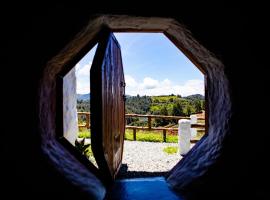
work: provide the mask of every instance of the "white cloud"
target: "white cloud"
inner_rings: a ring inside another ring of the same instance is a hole
[[[82,76],[89,76],[90,74],[90,70],[92,63],[88,63],[90,64],[87,64],[81,67],[81,66],[82,65],[78,64],[74,67],[76,67],[76,76],[80,78]]]
[[[78,63],[75,67],[76,69],[77,87],[77,93],[81,94],[85,94],[90,92],[90,70],[92,62],[82,66],[79,64]]]
[[[171,81],[169,79],[165,79],[161,81],[154,79],[150,77],[145,77],[142,82],[139,82],[134,78],[130,75],[125,75],[126,87],[126,94],[131,95],[160,95],[179,94],[182,96],[187,96],[193,94],[200,94],[204,95],[204,81],[199,79],[189,80],[185,82],[185,83],[181,85],[179,84],[175,84]],[[84,94],[90,92],[90,82],[89,73],[91,65],[90,63],[81,67],[80,65],[76,65],[77,87],[77,93]]]
[[[153,89],[157,87],[158,87],[159,83],[158,81],[149,77],[145,77],[147,78],[144,78],[142,86],[143,89]]]
[[[187,96],[193,94],[200,94],[204,95],[204,82],[205,81],[196,79],[194,80],[189,80],[182,85],[173,84],[169,79],[165,79],[162,81],[156,80],[152,78],[148,77],[144,78],[143,82],[142,83],[138,83],[132,76],[128,75],[127,75],[125,79],[127,84],[126,89],[126,94],[131,95],[164,95],[175,94],[179,94],[182,96]]]
[[[87,81],[82,81],[78,80],[80,81],[77,80],[77,89],[76,89],[78,94],[86,94],[90,92],[90,85],[89,80]]]
[[[132,76],[128,75],[125,76],[126,87],[132,87],[132,88],[137,86],[138,85],[134,78]]]

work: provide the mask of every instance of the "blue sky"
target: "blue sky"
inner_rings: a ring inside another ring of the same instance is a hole
[[[126,85],[126,95],[158,95],[179,94],[183,96],[194,94],[204,94],[204,79],[203,75],[182,52],[178,49],[168,40],[166,36],[161,33],[114,33],[121,47],[124,70]],[[89,72],[96,48],[95,46],[76,66],[77,84],[77,93],[83,94],[90,92],[89,79]]]

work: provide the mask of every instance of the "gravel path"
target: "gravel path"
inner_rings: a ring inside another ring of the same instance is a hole
[[[163,175],[177,164],[182,157],[179,153],[172,154],[168,154],[163,151],[164,148],[170,146],[178,146],[178,143],[162,143],[150,142],[128,141],[124,141],[124,149],[122,165],[118,177],[120,178],[135,177],[156,176]]]

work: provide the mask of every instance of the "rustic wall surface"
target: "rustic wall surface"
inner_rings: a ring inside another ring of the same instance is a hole
[[[268,124],[268,118],[264,118],[265,113],[269,113],[267,105],[265,101],[268,89],[268,53],[264,49],[269,37],[266,31],[269,17],[264,10],[253,5],[249,7],[242,5],[238,7],[231,7],[224,4],[217,5],[214,10],[206,7],[194,8],[194,4],[187,7],[172,4],[168,7],[163,3],[161,9],[137,5],[128,6],[109,5],[105,8],[99,9],[90,5],[37,5],[35,9],[27,5],[15,7],[11,6],[6,9],[12,11],[10,15],[1,16],[4,36],[2,45],[4,60],[3,74],[13,78],[8,82],[1,80],[2,86],[6,86],[2,92],[7,96],[4,108],[6,119],[4,131],[4,137],[1,141],[1,163],[4,163],[1,177],[5,187],[3,192],[12,197],[18,193],[22,197],[38,197],[51,198],[56,196],[61,198],[74,197],[81,199],[101,198],[105,191],[101,183],[82,166],[72,163],[61,173],[42,151],[47,148],[50,152],[61,150],[62,154],[58,154],[53,157],[55,163],[61,163],[66,154],[53,139],[47,143],[43,143],[40,135],[39,106],[38,99],[39,87],[43,72],[49,61],[61,51],[88,23],[92,15],[97,13],[124,14],[139,16],[154,16],[174,18],[190,30],[194,38],[220,60],[225,67],[222,73],[211,71],[209,80],[216,83],[210,91],[218,90],[220,92],[209,94],[212,114],[209,131],[213,140],[205,139],[196,145],[202,145],[210,149],[215,146],[219,157],[211,157],[215,154],[196,151],[188,153],[197,156],[198,165],[185,159],[176,166],[167,177],[170,184],[179,191],[185,194],[188,199],[268,199],[269,191],[265,182],[269,180],[268,132],[264,124]],[[224,81],[220,79],[220,75],[228,80],[231,106],[230,118],[219,127],[216,123],[219,118],[226,116],[226,112],[222,112],[219,108],[226,107],[222,90]],[[83,175],[96,181],[86,183],[83,178],[74,182],[69,182],[73,177],[72,170],[77,171],[78,167]],[[260,117],[262,126],[258,127],[248,122],[253,116]],[[208,161],[215,160],[210,166],[201,165],[206,157]],[[205,166],[203,174],[196,174],[197,167]],[[14,120],[14,109],[7,105],[15,106],[18,120]],[[54,129],[55,124],[52,120],[47,130]],[[48,109],[54,109],[54,103],[46,105]],[[218,138],[213,135],[227,132]],[[192,181],[185,181],[181,183],[181,179],[187,180],[190,176]],[[48,132],[47,138],[55,137]],[[211,123],[217,125],[211,128]],[[44,90],[45,94],[51,90]],[[46,114],[45,108],[42,115]],[[56,100],[50,99],[51,103]],[[176,12],[174,8],[179,8]]]
[[[75,141],[77,137],[78,132],[78,128],[77,105],[77,98],[76,85],[76,81],[75,68],[74,68],[64,77],[63,78],[63,117],[64,115],[63,124],[63,128],[64,136],[71,144],[75,146]]]

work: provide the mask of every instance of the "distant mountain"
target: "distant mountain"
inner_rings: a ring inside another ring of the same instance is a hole
[[[200,94],[193,94],[195,95],[190,95],[182,98],[192,100],[198,100],[196,99],[200,100],[204,100],[204,96]]]
[[[82,101],[90,100],[90,93],[86,94],[77,94],[77,100],[84,100]]]

